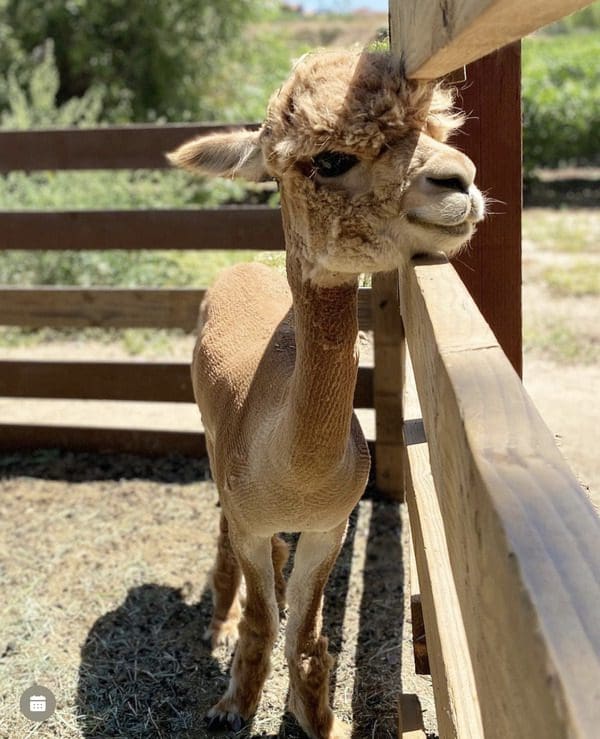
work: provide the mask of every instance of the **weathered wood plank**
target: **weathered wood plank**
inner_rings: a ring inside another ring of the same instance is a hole
[[[138,327],[194,329],[197,322],[199,305],[205,293],[203,289],[163,289],[141,288],[131,289],[109,288],[64,288],[43,286],[32,288],[0,287],[0,325],[36,328],[49,327],[70,327],[133,328]]]
[[[0,249],[42,249],[50,250],[133,249],[215,249],[282,250],[284,245],[280,211],[263,206],[227,207],[213,209],[141,210],[105,211],[70,211],[50,212],[28,211],[0,211]]]
[[[398,284],[397,272],[373,274],[372,291],[372,306],[374,337],[374,395],[375,399],[377,454],[378,459],[376,482],[379,490],[400,501],[404,499],[403,480],[403,462],[402,411],[404,382],[405,342],[399,307]]]
[[[409,77],[431,79],[443,76],[583,7],[590,4],[592,0],[529,0],[526,4],[519,0],[417,0],[390,0],[390,14],[391,34],[406,60],[406,68]]]
[[[165,154],[196,135],[242,128],[256,128],[257,124],[164,124],[160,125],[141,125],[111,126],[90,129],[70,128],[20,131],[0,130],[0,172],[15,170],[53,170],[166,168],[171,166],[165,158]]]
[[[417,260],[401,272],[402,313],[428,438],[432,469],[479,698],[485,737],[542,736],[546,739],[595,736],[600,719],[600,550],[600,521],[555,446],[552,434],[548,431],[454,270],[443,259]]]
[[[88,361],[0,360],[0,397],[24,397],[123,400],[166,402],[194,402],[188,362],[170,363],[143,361],[116,362],[110,361]],[[373,401],[373,369],[360,366],[355,394],[355,406],[361,408],[371,408]]]
[[[405,425],[406,447],[406,497],[420,587],[421,604],[428,642],[427,654],[433,682],[439,733],[442,739],[482,739],[483,733],[469,651],[449,558],[443,522],[431,475],[427,443],[423,440],[422,421],[412,420]]]
[[[50,448],[82,452],[100,452],[140,454],[146,456],[161,456],[169,454],[177,454],[188,457],[203,457],[207,455],[205,435],[201,433],[188,431],[184,432],[170,431],[164,429],[75,426],[56,424],[36,425],[13,423],[0,423],[0,451],[28,450]],[[369,441],[368,444],[373,458],[375,453],[373,442]]]
[[[203,433],[131,428],[132,429],[80,426],[0,423],[0,451],[29,450],[44,448],[53,448],[79,452],[122,452],[147,456],[160,456],[170,454],[177,454],[188,457],[203,457],[207,455],[205,437]]]
[[[161,328],[179,328],[190,332],[196,327],[199,306],[206,290],[189,288],[169,289],[138,288],[132,289],[110,288],[64,288],[44,286],[31,288],[11,287],[0,287],[0,326],[25,326],[34,328],[51,327],[81,327],[126,328],[144,327]],[[366,331],[372,329],[370,288],[361,288],[359,292],[358,314],[360,329]]]

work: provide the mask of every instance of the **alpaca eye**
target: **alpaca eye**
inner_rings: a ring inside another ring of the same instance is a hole
[[[344,174],[350,170],[353,166],[358,163],[358,158],[350,154],[332,151],[330,152],[324,152],[315,156],[311,160],[315,170],[321,177],[336,177]]]

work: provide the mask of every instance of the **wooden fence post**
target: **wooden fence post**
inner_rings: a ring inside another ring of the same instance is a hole
[[[374,332],[374,404],[376,416],[376,485],[380,491],[400,501],[404,500],[403,470],[404,454],[404,445],[402,425],[405,364],[405,349],[404,330],[400,314],[399,301],[398,271],[373,275],[372,290],[372,309]]]

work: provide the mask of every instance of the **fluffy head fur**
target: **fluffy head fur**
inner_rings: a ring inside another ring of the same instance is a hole
[[[276,175],[284,171],[295,162],[332,148],[365,157],[376,157],[384,146],[406,136],[410,130],[423,130],[437,140],[444,141],[452,130],[462,125],[462,116],[452,112],[453,91],[436,83],[406,80],[401,61],[388,53],[332,51],[305,55],[296,65],[289,79],[271,98],[260,139],[268,168]]]
[[[467,241],[484,212],[483,198],[473,183],[475,168],[465,156],[443,143],[464,118],[452,110],[453,92],[437,83],[406,80],[401,61],[389,53],[329,51],[306,55],[295,66],[290,77],[270,99],[265,121],[259,131],[214,135],[190,141],[170,156],[173,163],[206,174],[243,177],[257,181],[272,176],[280,182],[282,207],[288,252],[301,264],[301,277],[325,286],[356,279],[357,273],[391,270],[415,252],[440,251],[453,253]],[[350,167],[330,173],[319,168],[319,156],[351,159]]]

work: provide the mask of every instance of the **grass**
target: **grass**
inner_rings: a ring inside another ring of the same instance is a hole
[[[600,361],[600,340],[595,340],[573,329],[563,320],[539,320],[525,325],[523,340],[525,353],[535,353],[560,364],[593,364]]]
[[[600,296],[600,263],[580,261],[568,267],[553,267],[546,269],[543,273],[543,278],[553,294],[564,297]]]
[[[538,247],[550,252],[579,253],[591,253],[600,254],[600,213],[594,209],[579,209],[559,210],[535,208],[523,211],[523,235],[524,239],[535,243]]]

